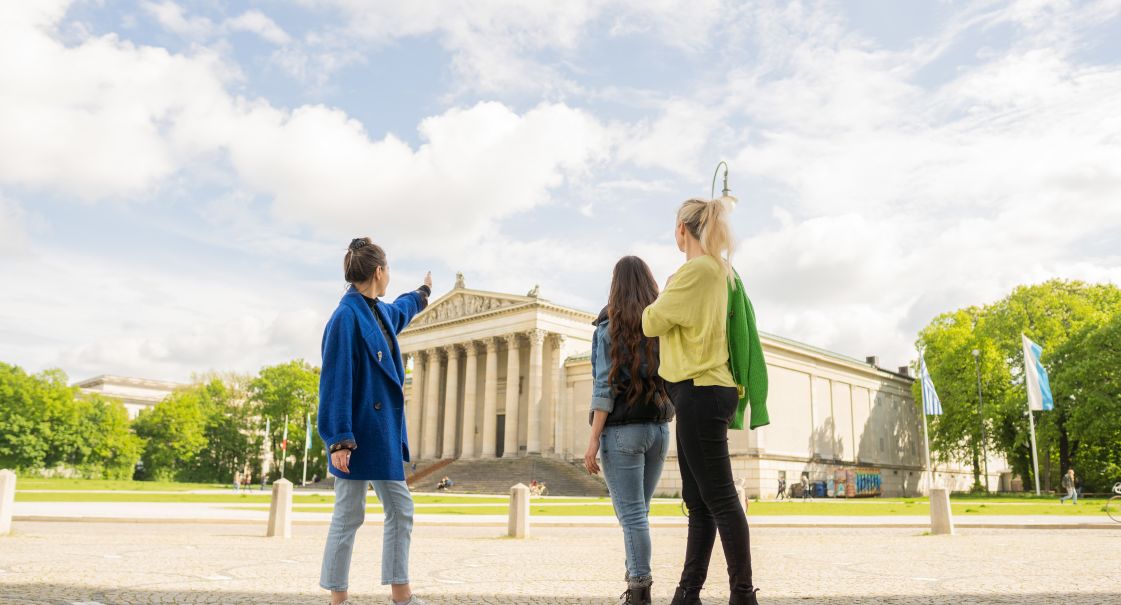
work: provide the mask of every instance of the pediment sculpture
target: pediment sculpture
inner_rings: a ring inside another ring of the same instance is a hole
[[[446,300],[427,310],[414,321],[414,325],[426,325],[463,318],[514,305],[517,302],[496,297],[477,296],[465,294]]]

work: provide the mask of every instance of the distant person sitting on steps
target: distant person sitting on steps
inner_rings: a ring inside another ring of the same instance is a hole
[[[437,483],[437,490],[442,491],[446,490],[453,486],[454,482],[447,476],[445,476]]]

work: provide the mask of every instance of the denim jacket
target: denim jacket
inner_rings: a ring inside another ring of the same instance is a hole
[[[593,337],[591,360],[593,375],[592,396],[589,417],[589,423],[595,411],[603,411],[608,413],[607,425],[666,422],[673,418],[673,409],[667,397],[657,397],[651,402],[641,402],[629,407],[623,398],[625,394],[616,395],[610,380],[610,373],[612,365],[610,328],[606,307],[595,322],[596,327]],[[657,377],[657,361],[656,357],[652,368],[649,362],[644,362],[641,367],[643,375],[654,375],[659,391],[664,395],[661,378]],[[629,370],[623,366],[619,373],[622,380],[629,383]],[[619,406],[615,405],[618,396]]]

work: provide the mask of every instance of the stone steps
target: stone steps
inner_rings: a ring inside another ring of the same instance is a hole
[[[533,479],[546,484],[549,496],[570,496],[599,497],[607,495],[607,489],[601,478],[588,475],[583,468],[566,461],[535,456],[525,458],[476,460],[460,459],[412,486],[416,491],[434,491],[437,482],[444,476],[451,478],[454,483],[451,493],[463,493],[508,495],[512,486],[518,483],[529,485]]]

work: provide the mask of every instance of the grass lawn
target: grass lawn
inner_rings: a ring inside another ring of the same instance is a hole
[[[104,493],[78,493],[64,492],[54,493],[48,492],[30,493],[16,491],[16,502],[138,502],[163,503],[269,503],[271,498],[269,491],[250,494],[236,494],[232,492],[228,494],[194,494],[190,493],[172,494],[132,492]],[[294,502],[305,504],[333,504],[333,497],[317,495],[294,495]]]
[[[19,480],[16,500],[20,502],[126,502],[242,504],[268,505],[270,491],[233,492],[228,486],[214,484],[29,478]],[[754,516],[929,516],[929,504],[925,498],[885,499],[848,500],[820,499],[807,502],[795,501],[784,502],[764,501],[751,503],[749,513]],[[1052,515],[1096,517],[1104,515],[1104,499],[1082,499],[1077,507],[1069,504],[1059,505],[1056,497],[1025,494],[975,495],[961,494],[950,498],[955,515]],[[452,494],[414,495],[415,503],[429,505],[445,505],[417,507],[419,514],[506,515],[508,496],[475,496]],[[614,516],[609,498],[532,498],[531,505],[533,514],[549,516]],[[295,510],[301,512],[328,512],[334,500],[333,494],[311,494],[298,492],[294,496]],[[681,516],[680,503],[660,501],[653,504],[653,516]],[[380,513],[376,498],[371,491],[368,498],[369,510]],[[225,493],[204,494],[180,492],[225,489]],[[23,490],[53,490],[32,493]],[[458,506],[464,504],[489,506]]]
[[[840,503],[824,502],[794,503],[752,502],[749,509],[750,516],[929,516],[929,505],[924,501],[865,501]],[[952,503],[953,513],[958,516],[1004,516],[1041,515],[1103,517],[1103,501],[1092,501],[1077,506],[1050,504],[1031,504],[1009,505],[1005,503],[984,502]],[[615,516],[610,504],[590,503],[583,506],[551,506],[547,504],[531,504],[531,514],[546,516]],[[434,514],[463,515],[505,515],[509,511],[505,505],[461,507],[450,504],[446,506],[426,506],[416,508],[417,515]],[[682,513],[679,503],[654,503],[650,515],[660,517],[681,517]],[[330,508],[323,506],[294,506],[295,512],[330,512]],[[381,513],[381,506],[367,506],[367,513]],[[256,510],[268,510],[265,506]]]
[[[19,477],[17,483],[17,490],[82,490],[141,491],[187,491],[230,488],[230,484],[188,483],[144,481],[79,479]]]

